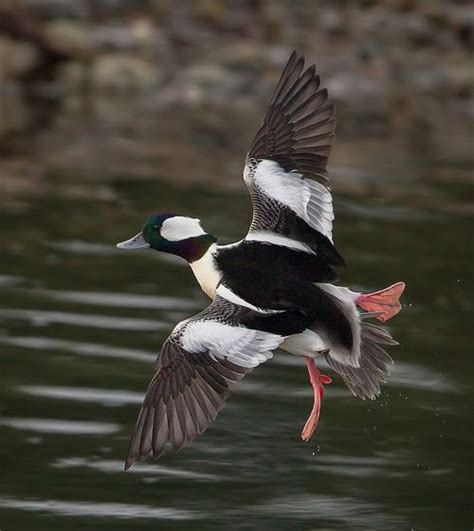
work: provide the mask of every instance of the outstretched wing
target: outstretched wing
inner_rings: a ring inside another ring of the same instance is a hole
[[[186,443],[192,441],[210,425],[223,407],[232,385],[241,379],[255,367],[272,357],[272,352],[286,337],[268,330],[279,330],[284,324],[283,312],[260,313],[248,308],[234,304],[218,295],[207,309],[193,317],[178,324],[164,344],[154,366],[155,371],[139,413],[125,465],[127,470],[136,458],[144,458],[151,454],[157,459],[163,452],[168,441],[174,449],[179,449]]]
[[[332,223],[334,218],[331,193],[325,183],[328,179],[326,166],[335,129],[334,106],[327,103],[328,94],[326,89],[320,89],[320,79],[313,64],[304,71],[304,59],[293,52],[275,89],[262,125],[255,138],[248,153],[244,170],[244,179],[248,187],[253,203],[253,218],[246,240],[279,245],[324,256],[331,266],[343,265],[343,260],[334,247],[332,239]]]

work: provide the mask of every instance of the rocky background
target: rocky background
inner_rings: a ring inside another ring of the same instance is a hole
[[[0,0],[0,177],[4,193],[47,193],[62,187],[68,194],[84,194],[88,183],[96,182],[93,193],[107,195],[107,188],[99,185],[111,178],[163,178],[185,183],[211,181],[222,186],[240,186],[241,165],[248,145],[260,121],[275,82],[292,49],[297,49],[319,68],[323,80],[337,106],[338,138],[332,162],[340,170],[339,185],[358,187],[350,172],[375,173],[389,164],[393,173],[403,173],[403,161],[427,151],[458,162],[469,179],[471,175],[474,70],[472,61],[474,10],[468,1],[364,0],[207,0],[185,1],[161,0]]]

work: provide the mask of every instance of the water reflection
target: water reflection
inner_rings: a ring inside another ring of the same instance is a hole
[[[250,507],[250,510],[261,514],[277,516],[286,520],[290,526],[291,521],[296,518],[308,521],[316,519],[321,520],[334,521],[345,524],[348,529],[365,525],[369,520],[374,529],[401,529],[408,524],[403,518],[388,514],[387,508],[356,497],[341,496],[337,498],[325,495],[317,495],[302,494],[295,496],[287,496],[283,498],[278,498],[264,504]]]
[[[417,365],[413,363],[399,363],[392,368],[390,378],[387,384],[399,388],[408,388],[430,390],[437,392],[444,392],[449,391],[454,393],[459,392],[459,388],[448,380],[444,374],[437,372],[430,368]]]
[[[207,474],[188,470],[165,466],[157,464],[137,463],[131,470],[132,474],[148,475],[157,478],[164,478],[168,477],[180,479],[187,479],[205,481],[215,481],[225,479],[213,474]],[[92,460],[80,458],[65,458],[58,460],[52,464],[53,467],[62,469],[67,468],[86,467],[106,473],[123,473],[123,461],[113,460]]]
[[[29,294],[61,301],[72,302],[79,304],[97,305],[113,307],[138,308],[153,308],[165,310],[177,310],[196,309],[200,307],[200,303],[173,297],[166,297],[132,294],[118,294],[102,292],[86,292],[38,290],[28,290]]]
[[[183,511],[178,509],[166,508],[159,508],[143,505],[138,505],[115,503],[99,503],[79,501],[72,501],[66,502],[55,500],[25,500],[9,498],[0,498],[0,508],[22,510],[27,511],[69,516],[85,516],[105,518],[124,519],[193,520],[199,518],[199,512]]]
[[[124,390],[119,391],[89,388],[56,387],[42,386],[21,386],[16,389],[23,393],[34,396],[62,400],[70,400],[82,402],[90,402],[97,403],[103,406],[121,406],[131,404],[139,404],[143,401],[144,393],[134,393]]]
[[[103,344],[83,343],[37,336],[21,337],[9,336],[7,337],[0,337],[0,343],[31,349],[48,350],[60,350],[65,351],[83,356],[93,356],[109,358],[125,359],[134,361],[143,362],[150,364],[156,359],[156,354],[146,351],[128,348],[114,347]]]
[[[34,326],[46,326],[57,323],[61,324],[85,327],[122,330],[148,331],[165,330],[169,328],[166,324],[158,321],[146,319],[139,319],[128,317],[125,318],[94,314],[81,314],[70,312],[59,312],[40,310],[18,310],[0,309],[0,318],[15,320],[25,320],[30,322]]]
[[[118,431],[118,425],[110,423],[103,423],[84,421],[76,421],[41,418],[5,418],[0,419],[0,425],[22,430],[30,431],[40,433],[47,433],[54,434],[54,433],[70,435],[109,434]]]

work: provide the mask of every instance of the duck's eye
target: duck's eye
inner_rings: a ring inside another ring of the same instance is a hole
[[[159,232],[160,228],[160,226],[156,224],[153,226],[153,229],[157,232]]]

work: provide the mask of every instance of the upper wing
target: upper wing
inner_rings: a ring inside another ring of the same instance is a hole
[[[137,457],[144,458],[150,454],[157,458],[161,455],[168,440],[174,449],[178,449],[204,431],[223,407],[231,385],[241,379],[256,366],[270,358],[274,349],[285,339],[284,335],[267,331],[278,329],[284,322],[280,312],[262,313],[235,304],[218,295],[207,309],[193,317],[178,324],[164,344],[156,360],[154,374],[142,405],[131,441],[125,467],[129,468]]]
[[[334,218],[331,193],[324,183],[328,178],[326,166],[335,129],[334,106],[327,103],[327,89],[320,89],[320,79],[312,65],[304,71],[304,58],[292,53],[273,94],[265,117],[248,153],[244,170],[244,179],[249,189],[253,205],[253,218],[246,240],[263,241],[325,256],[329,264],[336,266],[344,262],[332,244],[332,222]]]

